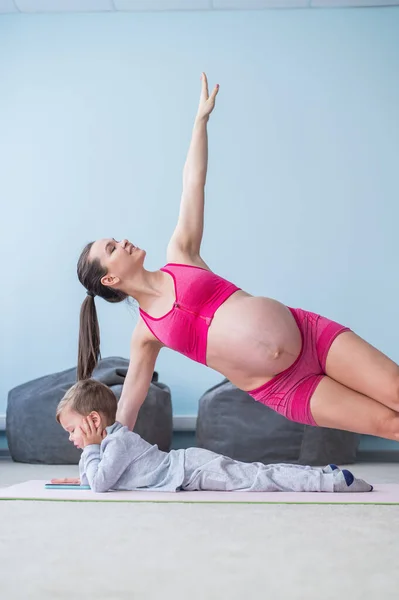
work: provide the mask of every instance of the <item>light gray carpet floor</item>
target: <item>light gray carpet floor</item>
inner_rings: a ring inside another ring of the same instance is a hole
[[[0,504],[0,597],[5,600],[38,600],[79,598],[117,600],[161,600],[177,599],[204,600],[331,600],[341,597],[353,600],[397,599],[399,595],[399,506],[301,505],[248,505],[57,503],[7,501]],[[0,460],[0,487],[29,479],[43,479],[55,476],[75,476],[77,467],[58,467],[22,465]],[[399,464],[381,465],[360,464],[352,467],[355,473],[373,482],[399,482]]]

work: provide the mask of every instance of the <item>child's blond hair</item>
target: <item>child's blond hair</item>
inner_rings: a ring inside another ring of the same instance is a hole
[[[117,406],[117,400],[112,390],[102,383],[93,379],[87,379],[79,381],[69,389],[59,403],[56,410],[56,420],[60,423],[60,416],[63,410],[68,408],[84,416],[88,415],[93,411],[100,413],[105,417],[106,421],[105,426],[109,426],[115,422]]]

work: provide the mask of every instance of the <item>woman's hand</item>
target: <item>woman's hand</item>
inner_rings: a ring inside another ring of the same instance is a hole
[[[213,110],[215,105],[215,100],[219,90],[219,85],[217,84],[210,95],[209,95],[207,78],[205,73],[202,73],[201,80],[202,78],[202,86],[199,106],[196,119],[198,121],[205,120],[206,122],[209,118],[209,116]]]
[[[103,430],[101,426],[97,428],[89,414],[86,418],[84,418],[80,427],[82,432],[82,439],[84,448],[89,445],[95,444],[100,445],[104,437]]]

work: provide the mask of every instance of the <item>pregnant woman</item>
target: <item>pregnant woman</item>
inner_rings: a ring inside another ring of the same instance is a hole
[[[399,440],[399,366],[346,327],[314,313],[288,307],[274,299],[254,296],[214,273],[201,257],[204,216],[204,193],[208,156],[207,123],[215,104],[218,86],[209,95],[207,79],[203,73],[200,101],[183,175],[183,188],[178,222],[167,248],[166,265],[156,271],[149,271],[144,267],[146,252],[128,240],[103,239],[90,243],[84,249],[78,261],[78,277],[88,293],[81,308],[78,367],[78,379],[90,378],[99,356],[100,338],[95,303],[96,295],[109,302],[119,302],[133,296],[139,304],[140,316],[132,336],[129,367],[118,409],[117,420],[133,429],[140,406],[146,397],[158,354],[162,347],[168,347],[219,372],[239,388],[246,391],[255,399],[294,421],[311,425],[334,428]],[[240,246],[236,252],[244,252],[244,246]]]

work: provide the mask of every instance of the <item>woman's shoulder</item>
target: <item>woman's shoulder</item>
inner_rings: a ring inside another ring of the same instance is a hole
[[[186,266],[190,266],[197,267],[211,271],[210,267],[208,266],[199,254],[193,255],[187,252],[177,248],[172,248],[168,247],[166,259],[167,259],[167,265]]]
[[[148,327],[145,322],[140,311],[139,317],[132,333],[130,346],[131,348],[131,353],[135,353],[139,350],[148,349],[149,351],[152,347],[157,352],[163,345],[161,341],[156,337]]]

